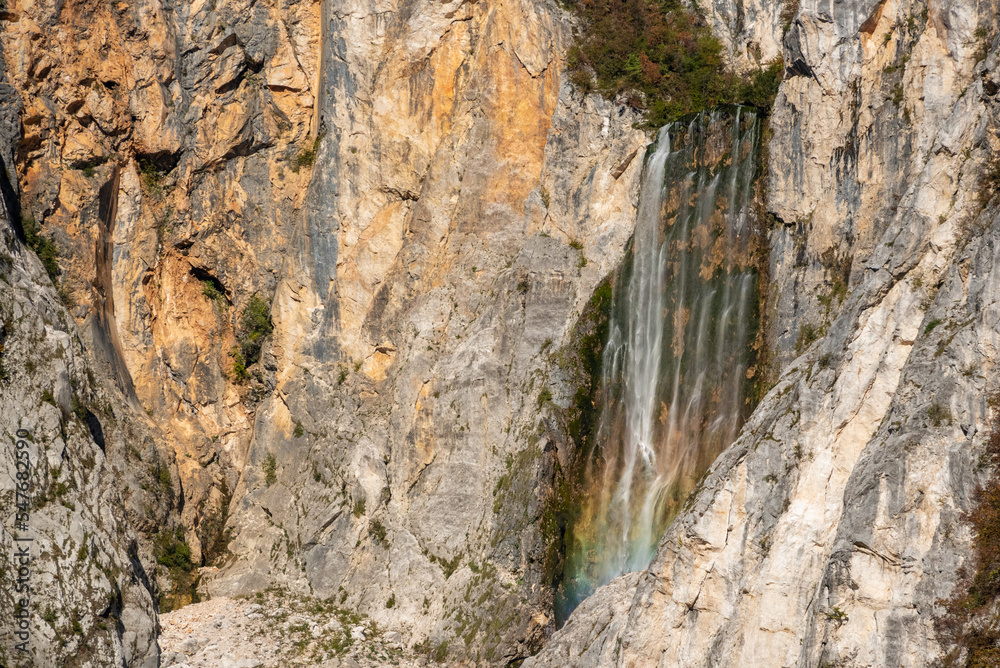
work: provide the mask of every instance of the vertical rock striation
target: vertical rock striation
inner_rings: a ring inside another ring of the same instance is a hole
[[[627,108],[573,91],[562,74],[573,21],[554,5],[534,0],[435,3],[262,0],[12,2],[1,13],[5,79],[0,85],[3,221],[0,225],[0,370],[5,440],[0,495],[15,503],[18,429],[27,430],[35,494],[28,533],[36,546],[33,648],[36,665],[156,665],[156,600],[168,587],[153,559],[151,537],[182,525],[196,562],[216,560],[201,581],[205,594],[246,594],[276,585],[352,607],[444,658],[491,664],[520,659],[537,650],[554,627],[545,518],[554,480],[575,454],[564,423],[580,380],[560,364],[595,288],[619,265],[632,234],[642,150],[650,138]],[[766,320],[777,382],[667,532],[648,571],[618,578],[586,600],[532,665],[929,665],[940,652],[932,624],[968,557],[970,536],[960,517],[973,501],[995,373],[997,205],[981,197],[983,167],[999,147],[996,0],[771,3],[699,2],[740,71],[782,55],[787,73],[770,120],[767,172],[771,294]],[[234,354],[247,340],[243,314],[271,305],[259,359]],[[38,233],[59,251],[50,275],[23,244]],[[12,660],[15,626],[0,626],[1,661]],[[2,518],[5,550],[21,535],[13,515]],[[3,611],[13,607],[5,570]]]
[[[716,462],[697,494],[663,537],[657,557],[646,572],[612,583],[614,615],[584,605],[530,665],[710,666],[714,665],[841,666],[931,666],[942,653],[933,625],[969,557],[970,534],[962,518],[984,473],[976,464],[989,432],[987,398],[995,389],[994,249],[1000,226],[996,203],[983,203],[981,173],[998,146],[996,5],[972,2],[948,4],[851,2],[837,5],[803,2],[783,41],[786,75],[771,120],[768,207],[773,214],[771,340],[781,375],[732,446]]]
[[[60,3],[10,2],[0,34],[13,88],[21,98],[23,135],[15,152],[22,213],[58,248],[61,273],[53,279],[95,372],[94,386],[108,386],[116,412],[152,443],[115,462],[134,479],[149,473],[155,453],[155,486],[164,503],[138,504],[130,521],[144,546],[161,529],[182,525],[196,564],[212,559],[222,567],[202,579],[205,593],[250,593],[274,584],[355,606],[414,643],[450,644],[450,655],[493,662],[528,655],[549,631],[552,592],[542,572],[539,521],[558,457],[568,456],[553,414],[576,390],[551,362],[599,282],[619,263],[632,231],[640,151],[648,140],[632,110],[574,92],[561,75],[572,19],[543,2],[372,3],[221,0],[189,3],[75,1]],[[244,370],[233,351],[244,342],[243,314],[258,298],[269,305],[273,332]],[[165,594],[165,571],[158,569],[149,588]]]
[[[223,506],[225,490],[234,487],[246,456],[255,404],[266,390],[258,380],[248,386],[232,376],[231,352],[238,313],[253,295],[273,293],[290,227],[297,215],[309,169],[299,169],[311,140],[318,54],[318,8],[309,3],[197,3],[182,6],[154,1],[111,3],[83,0],[67,3],[11,3],[6,11],[2,37],[11,83],[23,99],[23,136],[16,149],[23,217],[36,223],[59,249],[62,272],[58,282],[90,350],[107,363],[135,413],[147,412],[163,433],[168,457],[179,469],[180,513],[197,559],[200,555],[200,524]]]
[[[208,581],[207,591],[222,594],[252,592],[275,582],[359,606],[381,625],[405,629],[411,642],[449,643],[452,654],[492,663],[523,657],[538,646],[551,625],[551,591],[543,576],[539,522],[557,456],[548,401],[570,401],[546,389],[553,373],[551,354],[569,340],[571,328],[600,280],[620,261],[633,224],[636,180],[647,135],[630,127],[632,112],[595,98],[582,99],[562,82],[560,58],[568,37],[567,19],[551,6],[531,2],[455,3],[381,9],[324,4],[316,165],[274,301],[274,341],[266,355],[275,370],[275,391],[260,405],[248,464],[236,489],[231,523],[237,560]]]
[[[24,245],[15,167],[22,105],[16,91],[0,68],[0,187],[3,193],[0,215],[0,432],[0,506],[5,514],[0,519],[0,664],[12,666],[158,666],[159,657],[154,585],[150,582],[151,554],[139,544],[135,527],[147,530],[170,511],[170,495],[157,488],[157,477],[130,464],[139,456],[158,463],[158,452],[145,426],[131,421],[125,396],[117,386],[101,386],[93,372],[101,367],[85,348],[78,330],[37,257]],[[169,493],[171,471],[157,468],[166,478]]]

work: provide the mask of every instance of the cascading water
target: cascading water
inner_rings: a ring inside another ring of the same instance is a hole
[[[601,394],[603,405],[594,448],[583,475],[584,496],[579,515],[571,527],[560,602],[562,617],[594,589],[620,574],[645,568],[654,554],[658,540],[699,477],[721,451],[733,441],[750,408],[747,400],[757,328],[758,275],[753,264],[755,245],[749,219],[759,139],[759,121],[754,113],[740,108],[697,115],[692,121],[663,127],[646,156],[630,265],[623,269],[615,286],[608,337],[603,353]]]

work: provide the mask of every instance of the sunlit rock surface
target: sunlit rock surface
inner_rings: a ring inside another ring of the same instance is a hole
[[[193,3],[11,0],[1,11],[5,83],[0,88],[0,148],[4,161],[0,304],[3,328],[0,492],[6,509],[16,503],[16,430],[30,430],[35,494],[27,532],[35,546],[32,640],[34,665],[157,665],[157,600],[171,601],[172,578],[154,556],[157,538],[180,530],[196,562],[215,560],[198,583],[203,596],[251,595],[273,585],[348,607],[433,660],[496,665],[540,652],[528,665],[927,666],[940,656],[933,623],[970,553],[970,531],[961,519],[986,471],[977,466],[987,430],[996,351],[996,209],[980,201],[978,178],[998,147],[996,2],[939,5],[908,2],[698,3],[741,72],[782,55],[787,72],[765,135],[770,287],[765,319],[774,386],[664,536],[650,568],[599,589],[555,635],[542,525],[554,478],[575,456],[562,419],[579,383],[558,361],[577,345],[575,328],[595,290],[628,253],[647,133],[632,109],[572,89],[562,73],[574,21],[555,4],[531,0],[468,3],[206,0]],[[245,375],[233,365],[242,314],[255,295],[270,305],[274,329]],[[53,282],[24,242],[26,226],[54,242],[61,272]],[[13,661],[16,625],[0,620],[1,661]],[[1,518],[6,560],[21,534],[10,512]],[[9,568],[3,572],[3,613],[14,609]]]
[[[648,133],[633,128],[635,111],[574,91],[561,76],[572,21],[562,9],[540,2],[480,3],[197,2],[186,6],[144,0],[134,3],[12,3],[5,11],[2,37],[8,77],[23,106],[16,152],[21,209],[59,249],[59,289],[75,322],[66,325],[96,362],[95,384],[118,388],[120,408],[151,432],[169,478],[162,493],[173,500],[169,522],[145,508],[143,540],[179,525],[195,559],[222,559],[200,582],[203,595],[251,593],[278,583],[304,595],[339,598],[414,643],[451,644],[446,657],[494,662],[529,655],[552,630],[551,589],[541,575],[538,523],[556,457],[540,392],[550,382],[552,352],[569,343],[571,329],[598,282],[619,264],[632,231],[637,184]],[[274,331],[244,380],[233,368],[242,312],[256,294],[270,304]],[[506,503],[497,504],[494,494],[512,456],[526,463]],[[228,522],[228,554],[209,554],[220,519]],[[146,473],[150,461],[121,458],[121,466]],[[172,586],[164,573],[150,586],[157,597]]]
[[[1000,231],[996,208],[982,204],[976,179],[997,147],[996,47],[984,38],[997,11],[968,3],[924,7],[918,3],[854,2],[836,5],[804,2],[783,41],[787,73],[771,121],[768,208],[776,216],[771,234],[772,344],[781,376],[733,444],[716,462],[698,494],[662,538],[657,557],[637,581],[612,583],[629,606],[598,625],[595,610],[582,607],[528,665],[733,666],[927,666],[941,657],[933,621],[944,612],[938,601],[951,597],[960,566],[970,558],[970,535],[961,518],[985,472],[976,465],[989,431],[988,396],[995,391],[996,238]],[[612,656],[588,650],[618,643]]]

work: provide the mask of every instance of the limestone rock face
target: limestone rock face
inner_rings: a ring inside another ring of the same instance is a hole
[[[180,469],[181,513],[196,560],[201,555],[201,522],[220,512],[238,479],[250,441],[254,407],[265,390],[258,380],[249,386],[233,377],[232,350],[239,312],[255,293],[271,298],[309,175],[308,158],[319,67],[319,6],[314,3],[201,2],[177,5],[150,0],[111,3],[83,0],[66,3],[10,3],[1,34],[11,83],[23,99],[23,137],[16,150],[23,216],[36,222],[60,249],[60,284],[89,349],[101,352],[137,413],[147,412],[162,432],[171,463]]]
[[[99,365],[85,348],[75,322],[65,308],[38,258],[21,242],[18,214],[18,183],[7,178],[15,172],[15,151],[19,138],[19,115],[29,113],[0,69],[0,153],[3,169],[0,220],[0,432],[0,503],[5,514],[0,519],[0,611],[0,664],[43,666],[66,665],[91,666],[126,665],[154,668],[159,664],[155,591],[148,574],[153,558],[138,541],[135,527],[149,530],[168,513],[171,470],[158,468],[167,481],[166,490],[158,488],[158,479],[133,464],[143,456],[149,465],[162,466],[147,427],[131,420],[125,397],[115,385],[104,387],[97,381]]]
[[[723,666],[927,666],[941,656],[933,621],[944,612],[938,601],[952,596],[959,568],[970,558],[970,533],[962,518],[984,473],[976,464],[991,429],[987,397],[996,390],[996,246],[1000,233],[998,209],[980,198],[982,168],[999,147],[996,42],[996,5],[853,2],[834,4],[802,2],[783,43],[787,72],[771,120],[768,209],[777,217],[771,235],[772,318],[770,335],[781,376],[743,429],[740,438],[715,462],[700,491],[668,530],[648,571],[609,584],[616,595],[603,610],[582,605],[542,652],[524,665]]]
[[[258,409],[252,446],[231,510],[232,550],[241,557],[206,582],[208,593],[227,595],[251,592],[276,582],[323,597],[341,595],[385,627],[402,629],[409,643],[450,644],[452,654],[492,664],[528,655],[551,629],[551,591],[544,579],[538,523],[560,445],[551,437],[544,390],[554,378],[551,354],[569,342],[570,331],[599,281],[620,261],[633,226],[634,202],[646,133],[631,129],[632,113],[595,97],[583,99],[561,80],[561,58],[569,28],[554,7],[529,1],[504,4],[416,4],[404,12],[324,8],[324,54],[318,101],[320,141],[312,179],[274,301],[275,334],[264,365],[274,368],[274,390]]]
[[[727,61],[737,72],[750,73],[765,66],[783,55],[782,44],[783,33],[795,15],[799,0],[700,0],[693,3],[710,24],[715,35],[722,44]]]
[[[116,461],[139,488],[155,462],[162,503],[131,501],[141,549],[161,529],[182,525],[195,560],[218,558],[216,537],[229,548],[228,560],[202,580],[204,594],[246,594],[275,584],[359,609],[384,628],[398,629],[403,643],[452,648],[445,655],[494,663],[528,655],[551,630],[551,590],[542,572],[539,520],[557,459],[567,454],[550,415],[551,401],[567,403],[574,389],[552,364],[597,284],[620,263],[631,233],[646,132],[634,129],[634,111],[572,90],[561,75],[572,22],[561,9],[541,1],[402,3],[218,0],[193,2],[13,1],[6,6],[0,38],[23,132],[7,173],[19,175],[21,217],[57,246],[61,272],[54,282],[74,321],[64,325],[95,369],[92,386],[107,387],[123,420],[151,443]],[[243,312],[256,296],[270,305],[272,330],[257,361],[244,371],[236,364]],[[229,534],[207,532],[228,520]]]
[[[151,540],[181,525],[196,561],[217,559],[200,580],[205,596],[253,594],[277,584],[306,599],[357,611],[400,646],[445,660],[494,665],[529,657],[554,631],[543,514],[555,476],[575,455],[560,418],[579,384],[561,364],[592,293],[627,253],[647,135],[628,108],[573,90],[562,74],[574,24],[556,4],[533,0],[462,2],[329,0],[11,1],[3,8],[0,137],[4,214],[0,229],[0,423],[6,435],[0,482],[5,508],[16,502],[18,430],[25,431],[36,497],[26,535],[13,515],[1,518],[5,550],[30,535],[35,552],[32,646],[35,665],[157,665],[156,598],[168,589]],[[649,570],[617,579],[588,599],[527,665],[795,666],[925,666],[941,653],[932,625],[969,555],[970,535],[961,518],[973,501],[995,379],[998,211],[979,196],[984,166],[999,146],[997,3],[848,0],[841,3],[704,0],[698,3],[741,72],[782,57],[787,71],[770,121],[766,205],[772,219],[767,334],[777,382],[664,537]],[[270,305],[270,331],[256,360],[243,357],[245,312],[260,302]],[[36,232],[58,249],[59,274],[51,277],[23,244]],[[17,637],[6,619],[0,625],[0,663],[13,659]]]

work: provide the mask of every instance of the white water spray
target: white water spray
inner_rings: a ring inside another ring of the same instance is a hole
[[[630,270],[626,269],[615,288],[608,337],[602,361],[602,412],[596,436],[597,454],[588,477],[590,504],[585,506],[567,558],[567,599],[579,598],[621,573],[642,569],[649,564],[664,529],[700,475],[723,448],[732,443],[747,412],[745,392],[756,327],[757,276],[750,260],[750,211],[759,127],[756,115],[738,109],[733,113],[702,114],[686,124],[673,124],[662,129],[647,156],[642,179]]]

